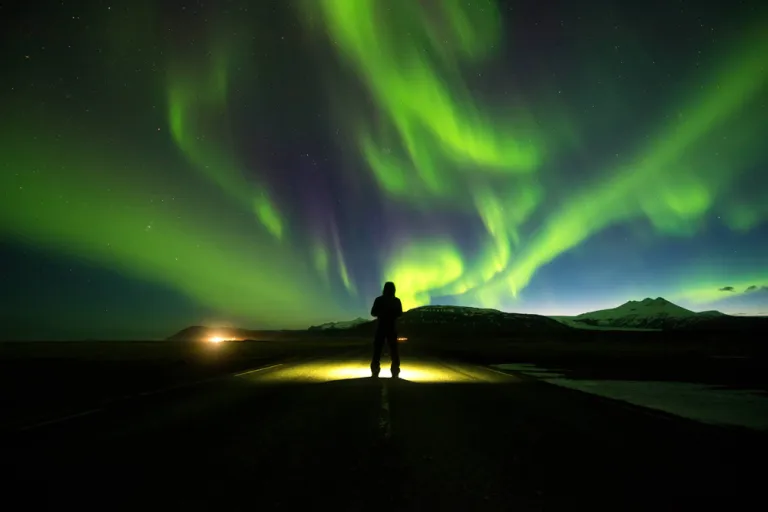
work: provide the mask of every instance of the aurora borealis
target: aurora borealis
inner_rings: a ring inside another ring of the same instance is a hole
[[[10,336],[162,336],[190,324],[232,323],[253,328],[290,328],[365,315],[385,279],[395,281],[405,309],[433,302],[547,314],[574,314],[659,295],[695,310],[716,308],[731,314],[768,314],[768,11],[761,1],[730,3],[726,10],[712,2],[590,2],[590,7],[573,2],[422,0],[286,0],[199,2],[106,1],[36,1],[0,6],[4,68],[0,97],[0,259],[7,277],[1,293],[4,325]]]

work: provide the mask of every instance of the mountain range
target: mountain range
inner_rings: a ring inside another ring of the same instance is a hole
[[[575,329],[695,331],[709,330],[768,331],[768,318],[733,316],[716,311],[695,312],[677,305],[660,297],[637,301],[631,300],[615,308],[593,311],[574,316],[548,316],[502,312],[498,310],[471,307],[430,305],[414,308],[405,312],[398,322],[398,331],[401,336],[422,336],[427,335],[456,337],[479,336],[486,338],[500,338],[523,335],[548,334],[567,334]],[[358,318],[348,321],[330,322],[310,327],[304,331],[264,331],[229,328],[222,329],[199,326],[187,327],[167,339],[174,340],[198,340],[221,336],[225,339],[252,340],[266,339],[287,333],[296,334],[321,332],[325,335],[336,335],[371,336],[375,329],[375,321]]]

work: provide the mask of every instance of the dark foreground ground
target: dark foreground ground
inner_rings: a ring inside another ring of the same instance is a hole
[[[403,344],[403,379],[366,379],[368,344],[359,340],[338,340],[326,343],[292,343],[225,346],[156,345],[94,348],[80,344],[28,351],[25,347],[3,348],[3,509],[197,510],[289,510],[293,509],[370,510],[536,510],[548,505],[648,509],[695,506],[714,496],[729,496],[729,505],[752,502],[763,493],[763,466],[768,449],[764,434],[712,427],[484,368],[489,358],[514,357],[490,349],[473,360],[469,353],[410,342]],[[561,351],[561,367],[569,356],[584,371],[583,358]],[[519,346],[517,356],[528,361],[537,354]],[[744,372],[725,368],[718,379]],[[538,357],[553,359],[555,351],[543,349]],[[711,360],[710,355],[687,356],[693,361]]]

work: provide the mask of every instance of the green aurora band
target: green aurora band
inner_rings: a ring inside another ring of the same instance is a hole
[[[397,142],[408,157],[401,160],[391,156],[392,148],[383,148],[374,143],[372,134],[361,134],[360,146],[378,181],[385,190],[398,194],[418,193],[443,194],[458,191],[449,189],[442,173],[447,161],[465,172],[478,169],[501,174],[533,172],[539,163],[541,153],[533,142],[515,136],[515,129],[499,130],[473,102],[468,90],[460,85],[459,58],[477,60],[488,54],[500,36],[500,24],[494,3],[489,1],[465,2],[454,0],[432,4],[399,0],[387,3],[387,10],[374,0],[347,1],[343,0],[322,0],[318,3],[330,33],[343,53],[356,65],[361,77],[391,122],[391,127],[397,134]],[[440,60],[435,63],[426,56],[425,48],[433,50]],[[450,77],[459,86],[451,88],[443,77]]]
[[[308,0],[296,2],[297,13],[311,27],[320,30],[376,106],[376,116],[361,115],[347,126],[367,177],[381,190],[387,201],[413,212],[462,213],[477,221],[479,243],[472,252],[447,233],[418,236],[405,229],[374,272],[380,280],[394,280],[406,308],[427,304],[435,297],[457,296],[463,304],[498,308],[521,296],[541,268],[609,227],[643,221],[663,235],[690,237],[700,232],[705,217],[716,213],[734,232],[747,232],[768,220],[768,191],[734,201],[727,197],[763,150],[768,118],[759,98],[768,83],[768,25],[758,22],[707,74],[709,86],[683,96],[634,147],[629,159],[616,165],[601,164],[591,183],[566,189],[556,199],[548,186],[559,176],[551,163],[564,139],[578,139],[578,130],[555,115],[538,119],[531,113],[557,110],[550,105],[515,108],[513,117],[475,97],[465,75],[492,59],[505,36],[497,4],[493,0],[459,1],[387,0],[386,5],[377,0]],[[28,92],[0,115],[0,237],[88,261],[126,275],[167,286],[222,315],[248,318],[260,327],[293,327],[359,315],[364,286],[332,220],[323,224],[327,237],[305,228],[313,219],[298,219],[270,186],[269,168],[254,169],[239,157],[233,130],[232,86],[237,74],[258,65],[248,46],[254,27],[239,27],[237,37],[221,23],[192,48],[168,50],[156,83],[141,83],[141,95],[110,83],[111,111],[96,119],[60,106],[40,106],[39,98]],[[768,270],[755,265],[734,270],[702,266],[669,287],[669,297],[704,304],[723,297],[720,287],[733,286],[737,296],[755,285],[768,285]],[[134,44],[129,35],[154,20],[155,5],[147,1],[131,30],[112,31],[104,61],[111,64]],[[153,112],[155,103],[160,117],[132,126],[127,111]],[[147,132],[156,137],[149,145],[138,142]],[[105,65],[103,75],[117,72]]]
[[[506,284],[514,295],[525,287],[539,268],[606,227],[644,216],[662,233],[676,235],[692,235],[697,231],[698,223],[716,204],[718,194],[724,192],[754,160],[763,143],[760,131],[748,123],[734,123],[734,116],[744,115],[751,102],[765,85],[768,74],[765,57],[768,52],[768,27],[761,25],[736,51],[725,67],[714,74],[709,86],[684,109],[677,119],[663,128],[653,144],[640,153],[634,162],[610,174],[610,178],[605,182],[574,195],[561,210],[550,216],[537,236],[527,242],[522,255],[511,267],[506,277]],[[739,140],[738,146],[712,145],[713,139],[727,136]],[[707,147],[718,147],[717,152]]]
[[[277,327],[295,324],[297,318],[322,321],[343,315],[344,309],[326,299],[328,290],[290,248],[283,246],[258,224],[250,222],[226,201],[214,201],[193,182],[184,187],[156,182],[153,178],[162,167],[164,176],[173,171],[178,181],[183,181],[184,164],[169,170],[168,161],[148,162],[129,151],[101,154],[95,147],[82,148],[81,140],[100,140],[97,134],[63,135],[66,131],[45,135],[29,122],[29,116],[19,115],[13,130],[5,129],[0,138],[0,150],[5,157],[0,182],[5,196],[0,203],[0,232],[28,243],[82,258],[132,276],[163,284],[224,315],[258,319],[265,326]],[[221,225],[235,226],[240,233],[253,233],[250,237],[233,236],[230,230],[220,230]],[[146,189],[154,190],[156,199],[147,200]],[[120,172],[111,174],[103,172],[104,167]],[[26,123],[34,133],[22,128]],[[17,183],[24,178],[22,190]]]
[[[661,234],[695,235],[699,221],[717,205],[719,198],[759,154],[766,126],[765,118],[735,122],[735,116],[749,116],[747,109],[765,86],[767,77],[768,29],[764,22],[753,28],[724,60],[725,65],[711,74],[710,85],[686,103],[677,119],[664,122],[652,140],[631,162],[617,169],[606,169],[598,183],[575,192],[539,226],[524,231],[533,235],[522,238],[521,229],[543,200],[543,192],[531,174],[543,165],[545,155],[538,136],[536,145],[503,126],[494,125],[472,99],[457,72],[460,58],[482,61],[501,37],[495,2],[415,2],[396,0],[388,3],[386,11],[375,1],[321,0],[320,5],[327,32],[342,57],[355,67],[398,138],[404,154],[399,158],[393,156],[393,136],[386,129],[377,142],[372,128],[360,136],[360,149],[382,189],[396,199],[426,202],[449,194],[458,204],[469,189],[490,241],[481,257],[470,263],[457,246],[445,241],[417,241],[396,250],[384,273],[408,290],[408,307],[427,304],[432,296],[467,294],[467,302],[491,307],[518,295],[528,285],[538,269],[607,227],[645,217]],[[721,213],[733,229],[747,230],[766,219],[768,199],[765,193],[752,204],[729,204]],[[490,181],[488,174],[507,173],[504,182]],[[429,60],[428,54],[440,55],[439,62]],[[739,143],[722,144],[724,137]],[[470,168],[473,176],[461,180]],[[768,281],[762,274],[757,281]]]
[[[433,295],[457,295],[487,283],[511,263],[513,246],[520,242],[519,228],[535,209],[543,193],[532,174],[540,164],[542,156],[541,138],[528,122],[500,129],[475,103],[468,89],[461,81],[460,67],[464,61],[479,63],[490,54],[501,36],[499,16],[494,1],[423,3],[398,0],[388,3],[386,10],[373,0],[350,2],[342,0],[324,0],[315,4],[303,4],[326,21],[324,27],[345,58],[353,63],[389,122],[384,126],[363,131],[359,139],[360,149],[382,189],[394,197],[428,204],[434,199],[464,200],[467,192],[489,235],[487,249],[474,265],[466,265],[459,249],[446,240],[436,242],[434,246],[427,240],[416,241],[399,249],[384,274],[399,283],[399,289],[420,300],[405,300],[406,308],[426,304]],[[381,133],[386,143],[377,145],[373,133]],[[478,173],[488,179],[479,180]]]
[[[194,167],[234,199],[242,204],[251,205],[256,216],[270,233],[279,239],[283,236],[284,222],[263,184],[257,187],[247,181],[242,171],[243,165],[237,162],[229,130],[227,115],[227,97],[232,56],[237,53],[233,47],[236,43],[224,44],[226,38],[214,36],[210,45],[202,45],[201,55],[186,59],[179,58],[171,59],[168,81],[168,123],[175,142]]]

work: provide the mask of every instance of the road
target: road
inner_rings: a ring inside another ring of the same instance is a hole
[[[379,379],[368,378],[365,347],[314,357],[288,359],[193,385],[171,389],[8,434],[4,438],[5,498],[28,509],[77,509],[290,510],[298,507],[340,510],[536,510],[553,502],[643,508],[718,495],[731,496],[731,503],[755,499],[763,485],[761,467],[767,453],[764,436],[709,427],[459,361],[438,358],[405,344],[402,379],[392,381],[386,368]]]

